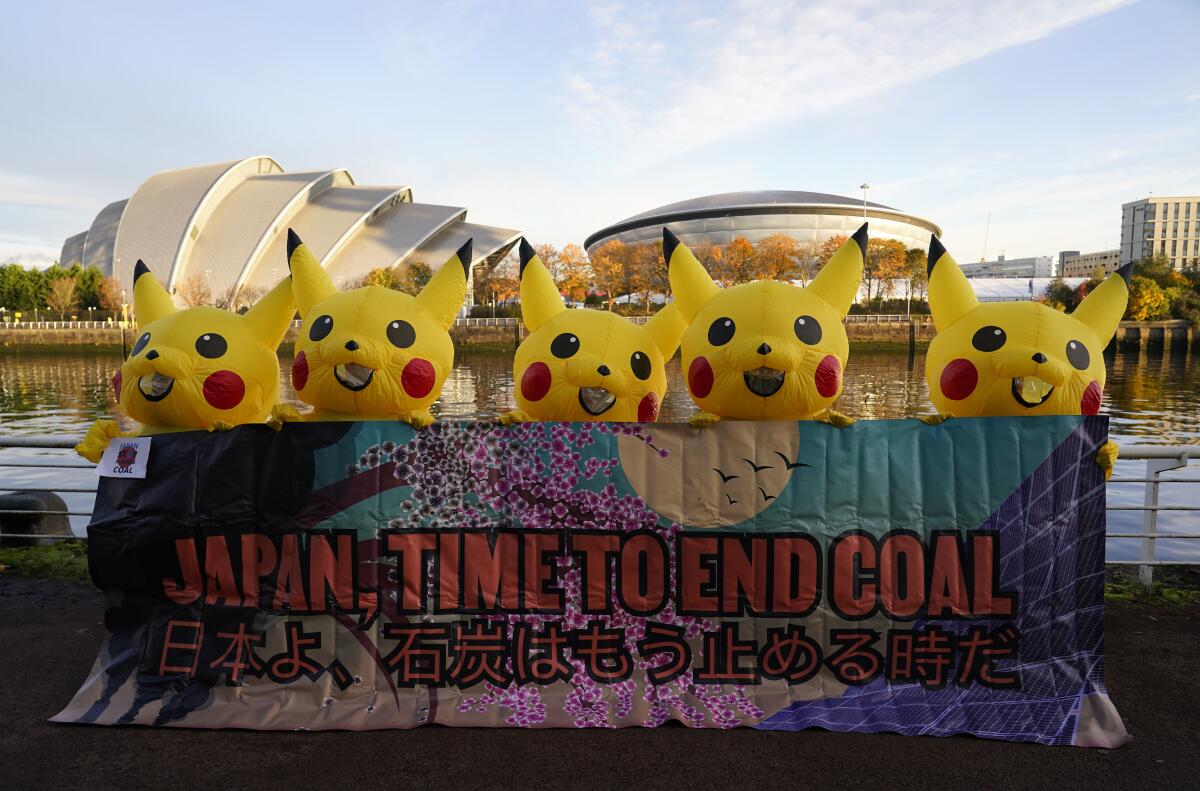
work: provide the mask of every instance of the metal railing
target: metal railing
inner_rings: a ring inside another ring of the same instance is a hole
[[[1133,560],[1106,560],[1109,566],[1138,566],[1140,583],[1149,587],[1153,581],[1153,569],[1157,566],[1200,566],[1200,551],[1192,558],[1158,559],[1156,553],[1160,542],[1200,539],[1200,519],[1187,525],[1191,532],[1160,531],[1160,514],[1175,514],[1181,512],[1200,512],[1200,496],[1187,498],[1187,502],[1163,504],[1160,500],[1161,487],[1170,484],[1200,484],[1200,477],[1162,477],[1164,473],[1188,468],[1189,463],[1200,460],[1200,445],[1122,445],[1117,463],[1126,467],[1135,462],[1146,462],[1142,477],[1114,476],[1109,482],[1107,511],[1116,514],[1141,512],[1141,530],[1135,531],[1108,528],[1106,539],[1141,540],[1140,558]],[[98,480],[93,465],[78,457],[72,449],[81,437],[0,437],[0,451],[12,449],[40,451],[37,456],[13,457],[0,452],[0,493],[41,492],[65,493],[71,495],[95,494]],[[48,471],[53,470],[74,470],[87,480],[68,484],[48,482],[13,483],[5,473],[13,469]],[[91,517],[91,509],[75,506],[60,510],[0,509],[0,515]],[[87,537],[83,535],[55,535],[7,533],[0,530],[0,538],[26,538],[56,540]],[[1142,484],[1141,503],[1132,502],[1127,489],[1117,489],[1131,484]]]

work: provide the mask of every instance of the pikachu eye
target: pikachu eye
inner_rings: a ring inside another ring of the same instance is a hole
[[[989,325],[981,328],[975,333],[972,339],[972,344],[975,349],[984,352],[991,352],[999,349],[1006,343],[1007,337],[1004,330],[996,326]]]
[[[1066,345],[1066,355],[1068,360],[1075,369],[1082,371],[1087,369],[1090,364],[1090,354],[1086,346],[1082,343],[1073,339]]]
[[[213,333],[206,333],[197,338],[195,345],[197,352],[203,357],[210,359],[214,359],[222,357],[226,352],[228,348],[227,342],[221,335]]]
[[[415,331],[411,324],[403,320],[395,320],[388,324],[386,331],[387,336],[392,345],[398,348],[407,348],[413,345],[415,341]]]
[[[130,356],[135,356],[145,349],[150,340],[150,333],[145,333],[141,336],[140,336],[130,351]]]
[[[331,316],[327,315],[323,315],[314,320],[309,331],[309,339],[312,341],[320,341],[329,335],[333,328],[333,320]]]
[[[562,359],[566,359],[571,357],[577,353],[580,347],[579,339],[574,334],[568,333],[562,333],[555,337],[552,342],[550,349],[552,354],[556,357]]]
[[[715,320],[710,326],[708,332],[708,340],[711,346],[721,346],[729,342],[734,336],[736,329],[734,321],[727,317],[722,317]]]
[[[647,355],[639,351],[632,354],[630,362],[631,368],[635,376],[640,380],[645,380],[650,377],[652,370],[652,364]]]
[[[815,345],[819,343],[822,337],[822,330],[818,321],[814,317],[807,315],[796,318],[794,326],[794,331],[797,338],[802,342],[808,345]]]

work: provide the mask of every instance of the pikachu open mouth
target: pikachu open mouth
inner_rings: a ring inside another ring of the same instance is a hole
[[[768,367],[764,366],[743,373],[744,379],[747,388],[757,396],[766,397],[773,395],[784,385],[785,372]]]
[[[580,387],[578,399],[581,406],[589,415],[598,416],[609,410],[616,403],[616,396],[605,388],[599,387]]]
[[[1012,378],[1011,390],[1015,400],[1024,407],[1031,408],[1041,405],[1053,394],[1054,386],[1035,376]]]
[[[150,376],[139,377],[137,384],[139,391],[144,398],[152,402],[159,402],[171,392],[175,379],[157,372]]]
[[[352,391],[361,391],[369,385],[373,378],[374,370],[356,363],[346,363],[334,366],[334,375],[339,384]]]

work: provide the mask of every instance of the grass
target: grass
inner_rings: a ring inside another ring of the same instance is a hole
[[[76,582],[90,582],[90,576],[88,571],[86,542],[81,540],[63,540],[44,546],[16,547],[0,546],[0,574],[14,574],[25,577]]]
[[[1129,602],[1159,606],[1185,606],[1200,605],[1200,589],[1188,587],[1179,587],[1155,582],[1148,590],[1135,580],[1128,578],[1117,578],[1105,583],[1105,602]]]

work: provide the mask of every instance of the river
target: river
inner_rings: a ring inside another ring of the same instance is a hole
[[[96,351],[44,352],[0,352],[0,435],[81,435],[95,418],[114,415],[115,407],[110,381],[121,361],[120,353]],[[1130,444],[1200,444],[1200,360],[1195,352],[1157,353],[1121,353],[1108,358],[1108,375],[1103,412],[1111,416],[1111,433],[1116,442]],[[914,417],[932,413],[924,377],[922,353],[911,359],[904,353],[853,351],[846,372],[845,391],[835,407],[853,417],[875,419]],[[493,418],[514,407],[511,355],[461,353],[433,413],[447,419]],[[687,395],[678,358],[668,365],[669,388],[659,420],[669,422],[683,421],[696,410]],[[1158,559],[1200,558],[1200,541],[1158,541]],[[1196,512],[1160,512],[1160,530],[1196,529]],[[1162,504],[1197,502],[1199,486],[1194,484],[1163,487]],[[1110,485],[1110,503],[1141,504],[1141,484]],[[1112,511],[1109,530],[1140,531],[1141,513]],[[1126,559],[1137,558],[1138,541],[1110,539],[1109,556]],[[285,399],[297,404],[288,376],[291,360],[284,357],[281,379]],[[1142,462],[1123,462],[1117,472],[1128,477],[1142,477]],[[36,473],[27,482],[46,481],[46,473]],[[78,533],[87,519],[71,519]],[[18,451],[3,451],[10,458]]]

